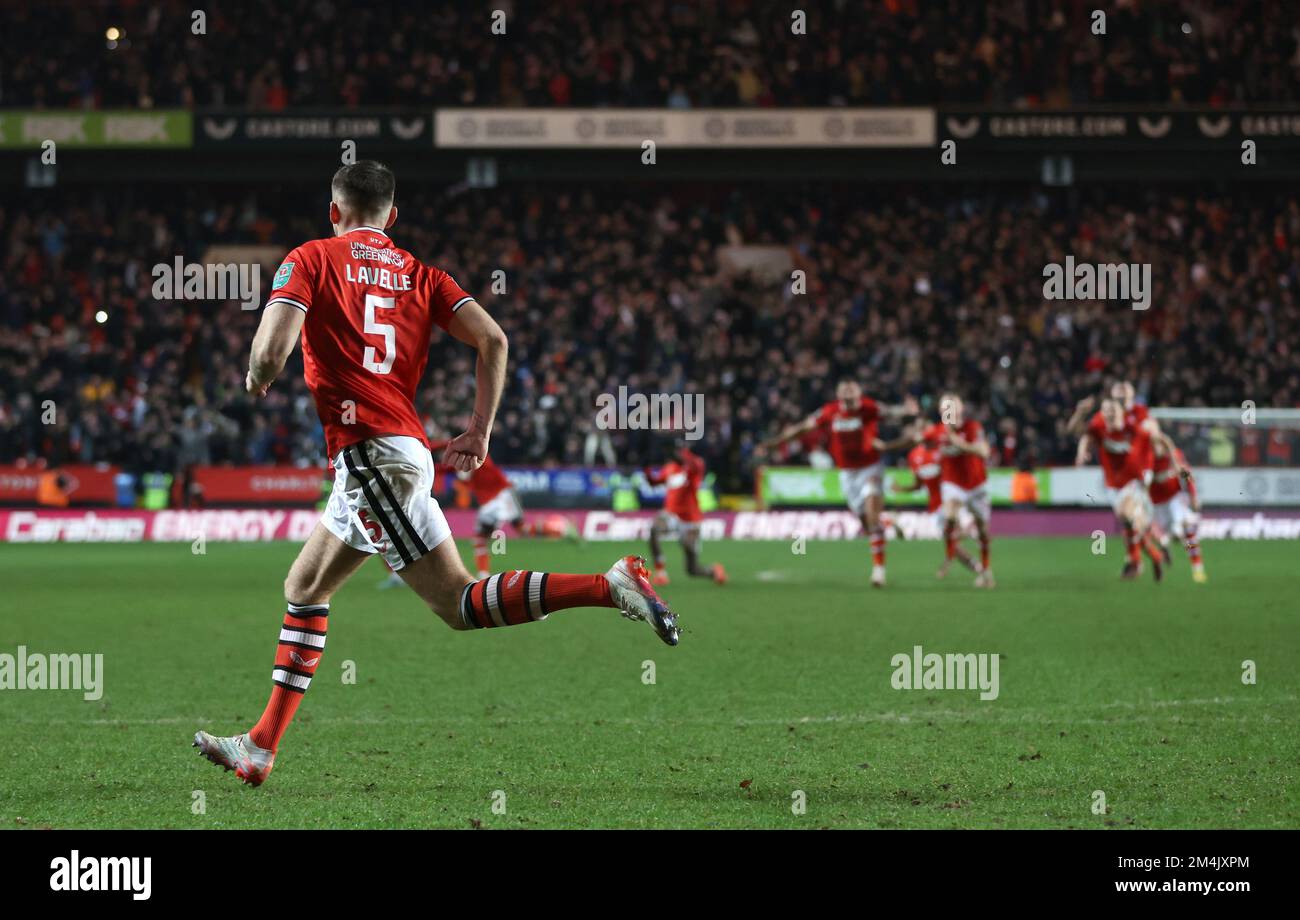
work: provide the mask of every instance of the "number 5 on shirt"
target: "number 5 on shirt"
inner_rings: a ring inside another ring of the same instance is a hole
[[[368,335],[381,335],[384,340],[384,354],[382,360],[376,361],[376,350],[374,346],[367,345],[363,358],[363,366],[368,370],[377,374],[385,375],[390,373],[395,359],[395,331],[394,326],[376,321],[376,309],[395,309],[395,298],[365,294],[365,317],[364,332]]]

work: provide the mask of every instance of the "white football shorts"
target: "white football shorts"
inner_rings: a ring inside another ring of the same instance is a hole
[[[335,482],[321,523],[348,546],[366,553],[381,553],[394,570],[399,570],[432,550],[452,534],[438,501],[431,494],[434,484],[434,462],[427,447],[418,439],[407,436],[382,436],[353,444],[334,457]]]
[[[503,525],[523,518],[523,510],[512,488],[506,488],[478,509],[477,524],[480,529],[496,530]]]
[[[1135,502],[1135,512],[1150,520],[1153,514],[1152,505],[1146,485],[1139,479],[1129,480],[1125,486],[1118,488],[1107,487],[1106,493],[1112,508],[1117,517],[1123,517],[1122,510],[1126,502],[1131,501]]]
[[[1179,491],[1166,502],[1154,504],[1154,519],[1163,531],[1180,539],[1184,539],[1188,527],[1197,525],[1200,516],[1192,510],[1187,493]]]
[[[856,515],[861,516],[867,497],[882,494],[883,463],[879,461],[871,466],[855,468],[844,468],[839,471],[841,490],[850,510]]]
[[[958,506],[959,521],[961,509],[987,522],[991,519],[991,497],[986,482],[970,490],[949,481],[942,481],[941,486],[941,512],[945,512],[952,502]]]
[[[663,537],[671,539],[675,538],[688,540],[699,537],[702,521],[687,522],[671,512],[662,509],[656,515],[655,526],[660,528]]]

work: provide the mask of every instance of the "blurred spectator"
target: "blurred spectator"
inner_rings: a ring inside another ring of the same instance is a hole
[[[795,33],[791,4],[769,0],[514,0],[500,4],[507,14],[505,35],[492,33],[492,5],[466,2],[406,6],[325,0],[282,0],[257,6],[215,4],[206,9],[206,33],[192,34],[193,5],[178,0],[48,0],[44,3],[5,4],[6,51],[0,62],[0,106],[15,108],[148,108],[224,106],[272,110],[316,106],[652,106],[656,107],[873,105],[955,103],[1040,107],[1101,103],[1171,103],[1221,106],[1244,102],[1291,102],[1300,97],[1295,6],[1282,0],[1191,0],[1183,3],[1062,0],[892,0],[886,3],[829,2],[805,5],[806,31]],[[1095,8],[1107,15],[1105,36],[1090,32]]]
[[[1010,499],[1013,506],[1021,509],[1034,507],[1038,503],[1039,497],[1038,483],[1031,466],[1028,461],[1023,461],[1010,481]]]
[[[1148,404],[1296,406],[1300,401],[1300,305],[1300,196],[1265,187],[1113,187],[1050,192],[1031,186],[714,185],[515,186],[448,197],[414,185],[402,186],[396,241],[419,257],[447,269],[497,317],[511,338],[510,374],[491,450],[502,464],[580,464],[587,460],[597,396],[618,391],[704,394],[704,437],[698,448],[725,491],[749,491],[757,440],[831,399],[834,380],[851,375],[883,401],[914,393],[932,415],[938,392],[954,388],[989,431],[999,464],[1070,463],[1075,448],[1063,425],[1076,401],[1113,377],[1131,378]],[[265,231],[285,249],[324,233],[313,189],[265,191],[197,185],[89,191],[83,188],[9,195],[0,214],[0,460],[110,461],[133,471],[179,472],[196,463],[320,463],[324,447],[297,354],[264,401],[242,393],[247,354],[258,316],[234,303],[157,301],[150,292],[152,264],[200,260],[213,243],[250,242]],[[1044,301],[1042,267],[1069,254],[1084,262],[1151,262],[1155,289],[1150,310],[1140,313],[1112,301]],[[474,364],[472,351],[440,334],[416,406],[431,426],[462,427],[471,409]],[[714,255],[720,244],[783,246],[808,270],[808,294],[792,297],[788,286],[725,273]],[[1194,463],[1235,454],[1237,432],[1202,429],[1175,432]],[[652,450],[655,431],[611,431],[594,456],[635,464]],[[1241,447],[1266,463],[1296,462],[1290,437]],[[812,461],[822,447],[813,439],[793,447],[795,462]],[[488,281],[497,268],[507,271],[509,294],[492,295]],[[55,255],[43,243],[57,222],[61,243]],[[47,401],[58,409],[49,425],[41,417]]]

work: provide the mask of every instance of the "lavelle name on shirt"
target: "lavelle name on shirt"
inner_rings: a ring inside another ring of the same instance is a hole
[[[373,268],[365,266],[353,266],[349,264],[345,266],[345,279],[349,282],[362,285],[375,286],[394,291],[406,291],[412,289],[412,280],[410,275],[404,274],[381,268]]]

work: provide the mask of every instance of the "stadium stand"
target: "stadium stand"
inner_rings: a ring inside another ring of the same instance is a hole
[[[1186,4],[1039,0],[834,2],[802,5],[809,19],[805,35],[792,32],[790,4],[733,0],[626,2],[622,0],[546,0],[385,8],[293,0],[255,6],[256,13],[213,6],[205,35],[191,35],[192,4],[160,0],[138,3],[65,1],[6,8],[7,53],[0,65],[0,106],[51,108],[141,108],[229,106],[269,110],[315,106],[641,106],[664,107],[882,105],[966,102],[1019,107],[1166,102],[1220,106],[1246,102],[1290,102],[1300,97],[1298,28],[1291,3],[1272,1],[1201,0]],[[1105,41],[1088,33],[1094,8],[1108,13]],[[510,24],[503,36],[488,29],[492,8],[507,10]],[[110,39],[102,23],[115,15],[118,32]]]
[[[743,490],[753,474],[752,448],[762,432],[818,406],[839,374],[857,375],[883,399],[946,385],[968,394],[974,416],[990,419],[1001,465],[1072,462],[1074,444],[1062,427],[1076,400],[1113,376],[1131,377],[1149,404],[1232,405],[1263,393],[1277,406],[1300,406],[1300,374],[1292,348],[1300,338],[1300,198],[1263,191],[1220,193],[1194,188],[1072,190],[894,187],[872,190],[803,184],[748,194],[745,187],[595,186],[579,188],[515,187],[448,197],[427,187],[399,187],[402,218],[393,234],[409,250],[448,269],[488,307],[512,334],[512,376],[492,450],[501,463],[583,463],[596,394],[625,386],[705,394],[707,430],[702,450],[726,487]],[[195,462],[320,463],[324,451],[309,397],[295,366],[260,404],[241,394],[247,347],[258,316],[233,302],[177,303],[152,297],[150,267],[179,253],[196,260],[213,244],[262,241],[286,249],[326,230],[306,217],[320,210],[310,189],[297,196],[201,185],[188,190],[72,191],[9,201],[0,213],[0,464],[43,457],[52,463],[110,461],[134,471],[178,471]],[[1143,314],[1102,302],[1044,301],[1040,268],[1068,251],[1103,262],[1150,261],[1156,268],[1153,305]],[[433,353],[420,408],[444,425],[464,414],[471,353],[446,340]],[[719,264],[718,247],[739,241],[780,246],[808,276],[808,294],[727,271]],[[650,432],[613,432],[619,462],[637,462],[653,450]],[[54,426],[39,423],[45,399],[69,408]],[[508,295],[492,295],[487,279],[499,267],[508,273]]]

